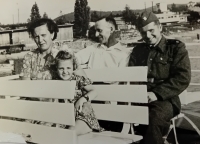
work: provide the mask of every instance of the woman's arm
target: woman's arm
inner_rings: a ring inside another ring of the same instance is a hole
[[[96,98],[97,94],[97,93],[93,85],[88,85],[84,87],[84,89],[87,93],[86,92],[85,97],[87,97],[88,95],[89,101],[90,101]]]

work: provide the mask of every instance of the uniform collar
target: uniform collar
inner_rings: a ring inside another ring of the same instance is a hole
[[[165,37],[163,35],[159,43],[157,44],[156,49],[161,52],[164,53],[166,48],[166,43],[167,41]]]
[[[164,53],[166,48],[166,41],[167,41],[165,37],[163,35],[159,42],[156,46],[149,46],[152,47],[154,50],[154,48],[159,51],[159,52]]]

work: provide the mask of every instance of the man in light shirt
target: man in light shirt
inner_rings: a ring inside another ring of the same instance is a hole
[[[90,46],[76,53],[76,56],[79,63],[81,65],[87,64],[87,68],[91,69],[94,68],[101,68],[110,67],[108,68],[115,67],[125,67],[128,65],[129,55],[130,53],[128,49],[126,49],[126,46],[117,41],[115,33],[116,29],[117,31],[117,26],[115,20],[112,18],[107,17],[100,20],[96,22],[95,27],[96,32],[95,35],[100,43],[98,43]]]
[[[114,19],[107,17],[109,18],[104,18],[100,20],[95,23],[95,31],[96,31],[95,35],[99,43],[95,44],[84,49],[76,53],[77,60],[80,65],[84,65],[87,64],[87,68],[89,69],[93,69],[108,68],[124,67],[128,66],[129,56],[130,52],[126,47],[126,45],[122,45],[121,43],[117,41],[116,34],[117,27],[116,23]],[[100,126],[104,128],[109,131],[115,131],[120,132],[122,129],[123,123],[116,122],[100,121],[99,122]],[[109,82],[103,82],[104,85],[105,84],[118,84],[117,82],[113,83]],[[102,84],[102,83],[94,83],[97,84]]]

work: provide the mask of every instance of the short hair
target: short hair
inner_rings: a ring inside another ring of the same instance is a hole
[[[114,18],[110,17],[103,17],[98,20],[96,21],[99,21],[105,19],[105,21],[113,25],[116,31],[117,29],[118,31],[118,27]]]
[[[55,58],[55,63],[57,68],[57,66],[59,61],[64,60],[71,60],[73,64],[73,70],[76,70],[78,66],[77,61],[73,52],[65,51],[66,50],[62,50],[58,52]]]
[[[35,28],[46,24],[48,29],[51,34],[54,33],[54,36],[52,40],[55,40],[57,38],[57,34],[59,31],[57,24],[51,19],[47,18],[43,18],[36,20],[30,23],[28,27],[28,33],[32,36],[34,36],[34,32]]]

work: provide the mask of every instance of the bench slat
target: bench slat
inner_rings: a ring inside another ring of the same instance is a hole
[[[75,126],[74,113],[74,105],[69,103],[56,103],[46,102],[18,100],[14,100],[0,99],[0,116],[12,117],[19,118],[27,119],[36,120],[47,122],[62,124]]]
[[[103,131],[105,132],[96,133],[98,132],[92,132],[87,134],[81,135],[78,137],[78,142],[80,142],[82,144],[95,144],[99,141],[101,141],[101,143],[112,144],[125,144],[134,142],[132,141],[136,142],[142,139],[142,136],[130,134],[126,134],[115,132],[107,131]]]
[[[3,131],[7,132],[11,132],[20,134],[31,135],[31,142],[45,144],[76,144],[76,136],[75,131],[73,131],[71,130],[58,128],[45,126],[33,124],[22,122],[15,121],[3,119],[0,119],[0,129]]]
[[[53,80],[55,81],[49,80],[40,80],[34,81],[28,80],[24,81],[18,80],[14,80],[16,81],[0,81],[0,94],[3,95],[17,96],[30,97],[46,98],[50,98],[69,99],[74,99],[75,87],[76,82],[74,81],[59,81]]]
[[[91,80],[95,82],[96,81],[119,81],[125,82],[123,81],[142,82],[142,81],[145,82],[147,81],[147,67],[129,67],[125,68],[115,68],[97,69],[85,69],[85,71],[87,75]]]
[[[103,120],[114,121],[130,123],[148,124],[148,107],[140,106],[134,106],[120,105],[102,104],[92,104],[92,106],[96,115],[98,119]]]
[[[94,86],[97,91],[98,95],[94,100],[105,101],[110,101],[127,102],[146,103],[148,102],[147,97],[147,86],[145,85],[94,85]]]

